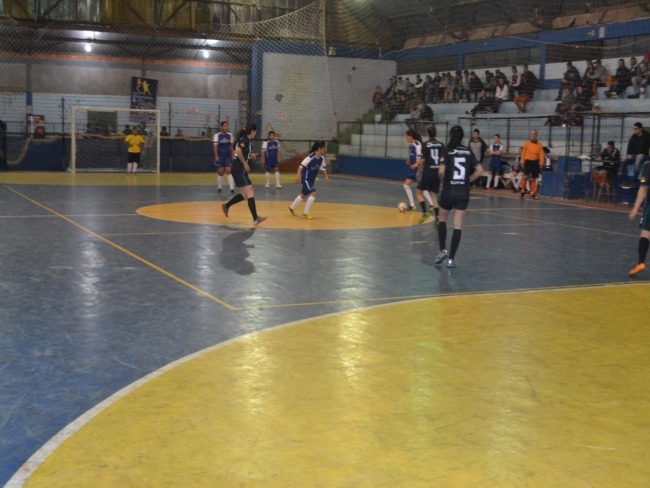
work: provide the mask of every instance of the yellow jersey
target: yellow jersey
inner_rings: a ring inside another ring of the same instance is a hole
[[[139,135],[129,134],[125,139],[125,143],[129,144],[128,153],[141,153],[141,145],[145,142],[142,136],[138,134]]]

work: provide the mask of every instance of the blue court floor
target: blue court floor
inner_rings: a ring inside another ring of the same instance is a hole
[[[521,323],[553,315],[549,328],[593,310],[594,303],[586,298],[593,291],[617,290],[617,304],[599,298],[601,307],[625,306],[625,295],[647,284],[648,274],[631,280],[626,273],[635,263],[639,227],[628,220],[626,207],[583,207],[580,202],[555,200],[523,201],[506,191],[474,191],[466,219],[454,270],[434,265],[438,233],[430,220],[419,225],[416,215],[399,214],[395,206],[405,198],[401,183],[347,178],[334,175],[329,186],[320,180],[311,222],[291,217],[286,208],[300,189],[287,179],[282,190],[266,190],[256,181],[258,213],[270,216],[267,223],[252,229],[246,205],[241,203],[226,222],[218,207],[230,194],[216,194],[212,175],[139,175],[135,181],[123,175],[97,175],[87,179],[42,174],[28,175],[1,174],[0,189],[0,486],[26,486],[46,456],[33,456],[65,428],[121,390],[189,356],[267,329],[335,314],[353,314],[411,300],[416,307],[442,297],[514,295],[519,308],[499,309],[481,301],[488,326],[497,326],[507,313]],[[628,315],[619,315],[617,327],[647,322],[650,300]],[[625,340],[649,357],[648,333],[632,328]],[[586,290],[582,295],[559,294],[541,306],[534,293],[550,291]],[[392,481],[392,486],[438,486],[413,482],[406,471]],[[422,321],[437,320],[437,309],[425,304],[419,313]],[[333,479],[318,486],[381,486],[374,482],[343,484]],[[644,486],[634,472],[620,486]],[[236,480],[217,486],[265,486]],[[444,478],[447,486],[465,486],[461,478]],[[521,479],[505,482],[500,486],[523,486]],[[554,486],[583,486],[566,479]],[[156,480],[138,486],[158,486]],[[58,486],[69,486],[63,477]],[[118,486],[137,486],[127,481]]]

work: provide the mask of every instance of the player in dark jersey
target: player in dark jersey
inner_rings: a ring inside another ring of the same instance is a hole
[[[237,194],[230,199],[226,204],[222,205],[222,209],[227,219],[230,207],[246,199],[252,216],[254,220],[254,224],[256,227],[268,218],[258,216],[256,208],[254,189],[248,173],[250,171],[249,160],[256,158],[256,154],[252,152],[250,140],[255,138],[257,129],[256,125],[252,123],[241,129],[237,137],[235,149],[235,156],[232,167],[232,174],[234,179],[235,185],[239,188],[241,193]]]
[[[419,223],[423,223],[429,215],[424,196],[424,192],[428,192],[430,196],[435,216],[434,226],[439,224],[439,208],[437,195],[439,192],[440,181],[438,173],[441,159],[443,161],[446,150],[443,143],[435,139],[437,132],[435,126],[432,125],[426,128],[430,138],[423,146],[422,172],[420,180],[417,185],[416,198],[422,210],[422,216]]]
[[[314,186],[316,178],[319,172],[323,172],[326,183],[329,183],[329,177],[326,171],[326,166],[324,158],[325,145],[325,141],[316,141],[312,146],[310,154],[302,161],[297,170],[296,182],[302,182],[302,189],[300,193],[289,207],[290,214],[296,216],[295,209],[297,205],[306,199],[305,209],[302,217],[310,221],[312,218],[309,212],[313,203],[316,198],[316,191]]]
[[[281,161],[281,153],[279,143],[275,136],[275,131],[269,131],[267,141],[264,142],[262,148],[263,163],[265,168],[265,189],[269,189],[270,181],[270,174],[272,170],[275,174],[275,189],[282,189],[280,182],[280,178],[279,165]]]
[[[483,169],[474,156],[471,150],[462,144],[464,133],[462,127],[455,125],[450,130],[450,136],[447,153],[444,160],[440,162],[439,175],[442,182],[442,190],[439,202],[441,209],[438,230],[440,252],[435,259],[435,264],[441,264],[446,258],[449,269],[455,267],[454,258],[460,242],[462,225],[466,210],[468,206],[470,193],[470,184],[481,176]],[[446,248],[446,224],[449,212],[454,209],[454,229],[452,237],[450,253]]]
[[[650,200],[648,192],[648,188],[650,185],[650,163],[646,163],[642,168],[639,180],[639,188],[634,206],[631,210],[629,216],[630,220],[634,220],[643,202],[645,202],[643,213],[640,224],[641,230],[638,245],[638,263],[629,273],[630,276],[634,276],[646,269],[645,261],[650,243]]]
[[[234,193],[234,180],[231,174],[231,170],[234,153],[233,145],[235,141],[233,139],[232,134],[228,132],[228,121],[223,121],[220,125],[220,131],[215,134],[213,138],[214,160],[218,175],[217,180],[218,192],[222,192],[223,175],[226,173],[231,192]]]

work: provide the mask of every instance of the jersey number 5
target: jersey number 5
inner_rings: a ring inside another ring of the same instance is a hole
[[[466,158],[454,158],[454,167],[453,180],[465,180],[466,170],[464,163],[466,162]]]

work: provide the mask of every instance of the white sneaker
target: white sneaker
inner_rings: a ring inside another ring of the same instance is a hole
[[[444,259],[448,257],[448,251],[445,249],[440,252],[440,253],[436,255],[435,260],[435,264],[441,264]]]

